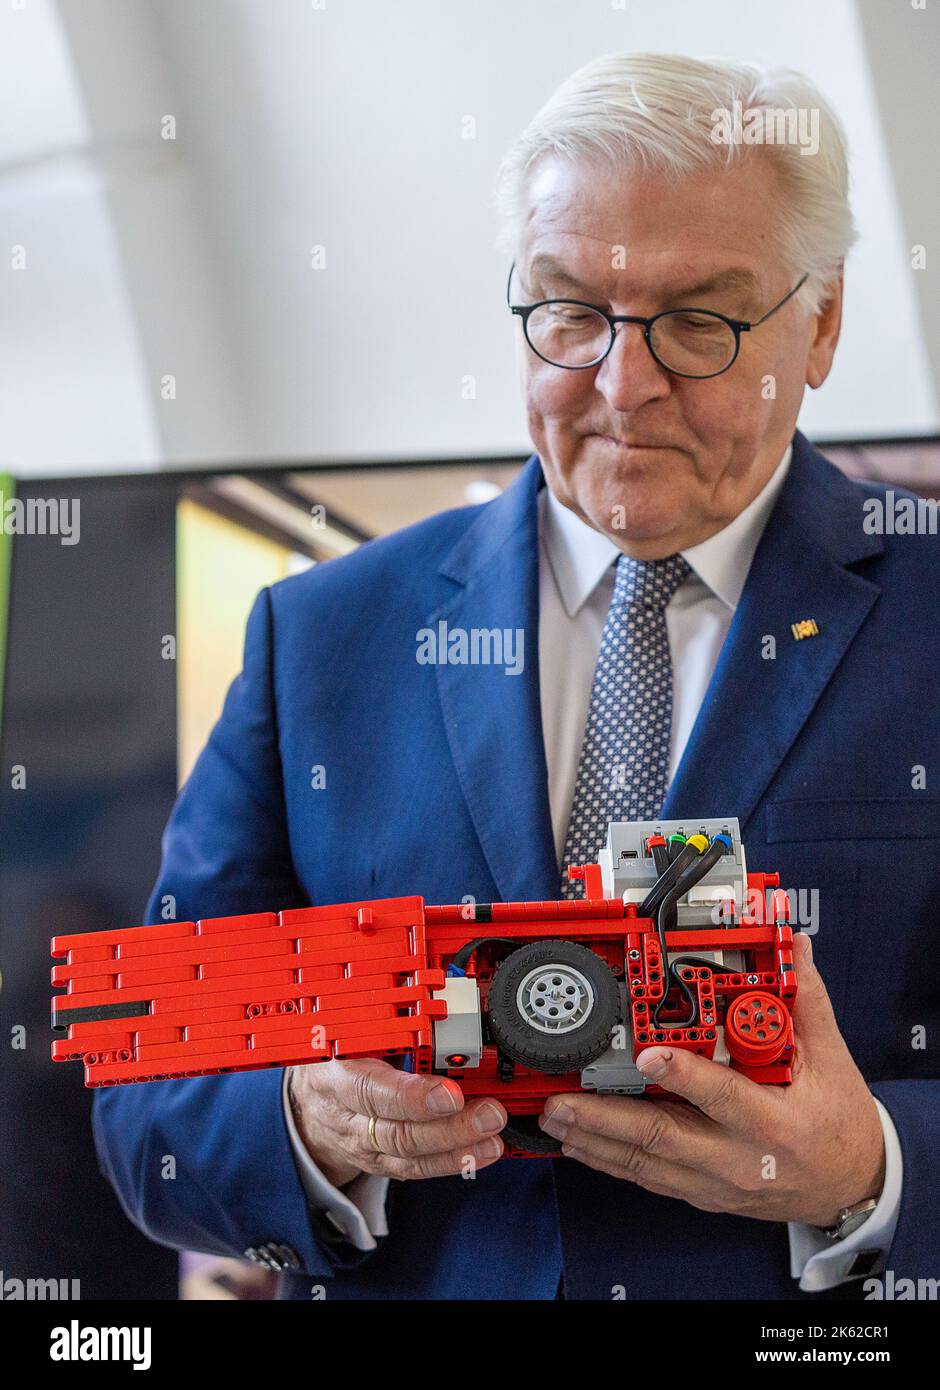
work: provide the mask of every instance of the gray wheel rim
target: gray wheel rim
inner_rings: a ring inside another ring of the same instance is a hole
[[[550,1035],[563,1035],[581,1027],[589,1017],[595,1005],[594,990],[589,980],[581,971],[570,965],[549,962],[528,972],[518,987],[516,1000],[519,1013],[528,1025],[537,1031]]]

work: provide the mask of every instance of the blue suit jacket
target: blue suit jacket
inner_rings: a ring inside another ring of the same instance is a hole
[[[249,618],[243,671],[171,817],[147,922],[160,920],[160,899],[172,893],[181,919],[416,893],[431,901],[555,898],[558,886],[540,722],[536,495],[543,479],[535,456],[505,494],[488,505],[443,514],[261,592]],[[848,481],[797,433],[790,471],[757,552],[722,654],[662,813],[667,817],[737,814],[753,869],[780,870],[784,886],[819,888],[821,920],[814,951],[851,1052],[898,1128],[904,1160],[903,1206],[888,1263],[898,1277],[935,1277],[940,1226],[936,1164],[940,1143],[938,920],[940,913],[940,577],[936,536],[870,536],[863,527],[863,499],[884,490]],[[701,1297],[753,1298],[804,1297],[790,1276],[786,1224],[702,1212],[565,1160],[502,1161],[477,1176],[391,1184],[388,1235],[374,1252],[359,1254],[310,1216],[284,1128],[280,1069],[98,1091],[94,1119],[101,1161],[132,1220],[158,1242],[234,1256],[265,1241],[287,1242],[299,1252],[304,1273],[283,1278],[282,1297],[310,1298],[310,1283],[324,1281],[330,1298],[554,1297],[562,1271],[568,1298],[610,1298],[614,1284],[635,1298]],[[417,664],[416,632],[443,619],[452,627],[525,629],[525,674],[508,677],[500,667]],[[820,635],[794,642],[790,623],[815,617]],[[326,787],[310,788],[315,765],[326,769]],[[926,768],[927,789],[912,788],[917,765]],[[163,1177],[164,1155],[176,1158],[176,1178]],[[763,657],[770,633],[776,638],[776,659]],[[861,1296],[857,1280],[841,1293]]]

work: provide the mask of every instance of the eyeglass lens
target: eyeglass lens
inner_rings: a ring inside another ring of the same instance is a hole
[[[706,312],[673,311],[658,317],[650,327],[650,344],[660,363],[668,369],[690,376],[707,376],[720,371],[733,360],[736,349],[735,331],[722,319]],[[609,349],[613,330],[606,317],[587,306],[553,301],[536,309],[528,317],[526,326],[529,343],[539,355],[555,365],[566,367],[585,367],[599,361]]]

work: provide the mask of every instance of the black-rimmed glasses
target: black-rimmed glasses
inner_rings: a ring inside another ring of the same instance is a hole
[[[638,324],[644,329],[644,340],[654,360],[664,369],[678,376],[703,379],[721,374],[733,364],[740,350],[741,334],[760,327],[798,292],[809,276],[805,274],[792,290],[755,322],[737,320],[709,309],[687,308],[668,309],[650,317],[612,315],[592,304],[572,299],[543,300],[530,305],[512,305],[510,295],[514,262],[507,283],[507,303],[513,314],[521,317],[526,340],[535,354],[549,364],[572,371],[595,367],[609,354],[615,339],[617,324]]]

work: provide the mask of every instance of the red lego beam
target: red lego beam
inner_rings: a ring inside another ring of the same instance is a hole
[[[84,1059],[87,1085],[93,1086],[286,1065],[323,1059],[394,1055],[416,1047],[431,1047],[433,1020],[446,1016],[446,1006],[431,995],[445,983],[443,970],[428,968],[423,899],[413,897],[56,937],[51,952],[65,961],[52,970],[52,982],[66,991],[53,999],[53,1027],[67,1029],[67,1038],[53,1043],[53,1060]]]

